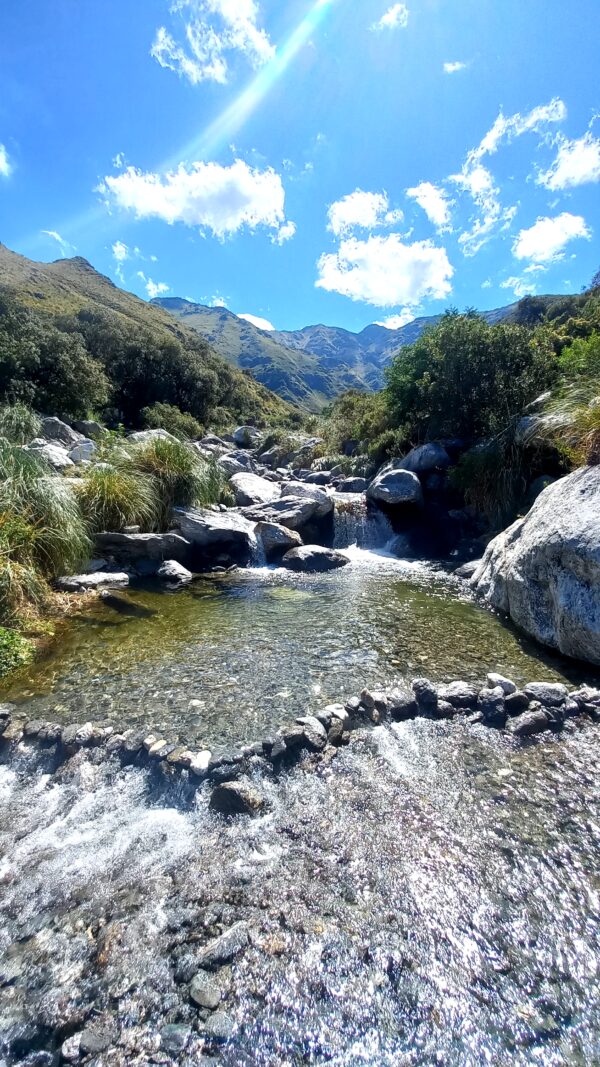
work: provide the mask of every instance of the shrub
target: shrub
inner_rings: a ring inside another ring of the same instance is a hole
[[[20,403],[11,405],[0,408],[0,435],[11,443],[19,445],[25,445],[41,434],[41,419],[25,405]]]
[[[163,429],[182,440],[191,440],[201,438],[204,432],[202,425],[190,414],[182,411],[174,405],[158,402],[153,405],[143,409],[141,414],[144,426],[148,428]]]
[[[550,401],[539,423],[538,433],[553,442],[571,465],[594,464],[600,463],[600,396],[593,394],[600,388],[600,382],[596,379],[568,386]]]
[[[11,671],[30,662],[33,655],[34,648],[31,642],[15,631],[0,626],[0,677],[3,677]]]
[[[126,526],[139,525],[142,530],[151,530],[158,521],[158,502],[156,485],[151,477],[127,469],[125,463],[121,466],[94,467],[85,472],[76,490],[79,506],[91,532],[120,531]]]
[[[527,475],[522,448],[515,442],[514,429],[511,429],[497,438],[463,454],[458,464],[450,473],[450,484],[463,492],[466,502],[485,515],[493,528],[500,528],[513,518],[523,497],[527,482]]]
[[[220,502],[226,480],[224,472],[214,462],[204,461],[191,446],[181,442],[162,438],[157,438],[131,452],[131,463],[134,470],[153,479],[156,488],[157,502],[157,521],[160,528],[166,528],[169,524],[171,512],[174,506],[206,505]]]

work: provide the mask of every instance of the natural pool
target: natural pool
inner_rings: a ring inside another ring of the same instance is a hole
[[[365,687],[393,685],[422,674],[443,682],[458,678],[484,681],[487,671],[500,671],[519,683],[539,679],[563,679],[567,671],[575,682],[583,681],[581,670],[541,651],[472,600],[465,585],[435,566],[399,561],[382,553],[352,549],[350,566],[329,574],[300,576],[275,568],[240,570],[218,578],[206,579],[175,595],[140,589],[117,594],[117,610],[100,601],[67,622],[49,651],[26,672],[4,687],[1,698],[20,702],[29,717],[64,721],[109,720],[122,726],[148,725],[171,737],[215,747],[255,741],[290,717],[328,702],[346,699]]]

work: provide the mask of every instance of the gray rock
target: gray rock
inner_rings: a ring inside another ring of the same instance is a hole
[[[350,562],[347,556],[336,550],[313,545],[307,545],[295,548],[285,553],[281,561],[283,566],[293,571],[306,572],[322,572],[340,568],[346,566]]]
[[[224,782],[215,786],[212,792],[210,800],[210,808],[224,815],[232,815],[243,814],[254,815],[258,813],[265,807],[266,801],[264,795],[260,792],[249,782],[242,780]]]
[[[348,477],[341,480],[336,487],[336,491],[340,493],[361,493],[366,492],[369,484],[368,480],[366,478],[358,477]]]
[[[401,690],[394,690],[389,695],[389,711],[391,718],[395,721],[402,721],[416,717],[419,713],[419,707],[416,700],[414,692],[409,692]]]
[[[90,574],[67,576],[57,579],[56,586],[60,591],[77,593],[106,588],[122,588],[129,585],[129,575],[123,572],[95,572]]]
[[[524,687],[524,693],[531,701],[537,701],[541,704],[548,707],[557,707],[564,703],[568,697],[568,690],[566,686],[560,683],[555,683],[541,682],[539,683],[530,683]]]
[[[229,962],[242,952],[249,942],[248,928],[246,922],[238,922],[203,948],[197,958],[199,967],[209,969]]]
[[[217,459],[218,464],[227,474],[232,475],[248,472],[248,464],[245,464],[238,459],[230,455],[223,455]]]
[[[510,720],[507,729],[513,736],[520,737],[525,737],[534,735],[548,729],[550,725],[548,715],[539,705]]]
[[[323,518],[333,513],[334,507],[334,499],[325,490],[318,486],[292,480],[286,483],[285,488],[285,494],[296,499],[310,501],[314,505],[313,516],[317,518]]]
[[[586,704],[595,704],[600,705],[600,690],[586,685],[585,685],[569,694],[569,699],[574,701],[582,707]]]
[[[41,433],[45,441],[56,442],[63,446],[71,448],[84,438],[84,435],[71,428],[68,424],[55,417],[44,417],[41,423]]]
[[[69,450],[68,457],[73,463],[78,464],[92,461],[97,450],[96,444],[91,440],[85,439]]]
[[[101,1021],[99,1020],[86,1027],[80,1034],[80,1052],[84,1055],[92,1054],[96,1055],[107,1050],[115,1040],[117,1035],[116,1026],[112,1020]]]
[[[69,1063],[78,1061],[81,1054],[81,1050],[80,1046],[81,1042],[81,1033],[76,1033],[67,1038],[63,1043],[61,1047],[61,1059],[65,1062]]]
[[[505,709],[508,716],[512,717],[520,714],[528,709],[530,701],[528,697],[523,692],[517,691],[516,692],[508,694],[505,699]]]
[[[499,686],[492,688],[484,688],[480,691],[478,699],[478,708],[486,725],[493,726],[499,728],[505,725],[506,719],[505,696],[503,689]]]
[[[438,692],[439,699],[449,703],[456,708],[473,708],[477,705],[479,690],[477,686],[463,681],[454,681],[445,686],[441,687]]]
[[[73,423],[74,429],[85,438],[90,439],[98,439],[107,435],[108,431],[98,422],[94,420],[80,420]]]
[[[280,558],[285,552],[302,545],[302,538],[297,532],[278,523],[258,522],[255,529],[255,534],[264,551],[267,562]]]
[[[418,474],[433,471],[439,469],[447,469],[451,464],[450,458],[445,448],[439,442],[431,442],[412,449],[398,464],[399,468]]]
[[[233,436],[234,443],[240,448],[245,449],[250,449],[255,448],[259,445],[262,438],[262,432],[255,427],[251,426],[240,426],[234,431]]]
[[[160,1036],[161,1048],[170,1053],[177,1054],[183,1052],[189,1043],[192,1033],[191,1027],[181,1024],[167,1024],[160,1030]]]
[[[236,546],[251,552],[255,542],[254,535],[254,524],[239,513],[231,511],[223,512],[214,512],[207,509],[195,508],[177,508],[174,513],[176,521],[184,537],[193,544],[203,548],[221,545],[225,547]]]
[[[453,704],[445,700],[439,699],[435,712],[436,717],[442,719],[447,719],[456,715],[457,709]]]
[[[504,612],[524,631],[542,643],[572,657],[600,665],[600,471],[600,467],[585,467],[553,483],[540,494],[529,513],[491,541],[471,582],[475,590],[494,607]]]
[[[222,1045],[231,1039],[235,1031],[235,1026],[231,1018],[225,1012],[214,1012],[205,1022],[201,1024],[201,1030],[205,1035],[208,1040]]]
[[[129,434],[127,440],[137,445],[144,445],[158,439],[163,439],[173,441],[178,441],[175,437],[167,431],[163,429],[158,428],[156,429],[149,429],[140,431],[136,431]]]
[[[419,509],[423,504],[423,495],[420,481],[416,474],[402,469],[393,469],[378,475],[371,483],[367,491],[367,498],[378,503],[382,503],[392,506],[411,506]]]
[[[275,483],[250,472],[236,473],[231,478],[231,484],[237,506],[250,506],[267,504],[281,497],[281,490],[279,485]]]
[[[96,536],[96,548],[102,554],[112,557],[121,563],[129,563],[143,559],[161,562],[165,560],[174,560],[182,565],[190,561],[191,543],[176,532],[168,532],[166,533],[101,533]]]
[[[303,529],[310,521],[316,517],[318,506],[316,502],[310,499],[301,499],[296,496],[287,495],[288,491],[286,486],[284,496],[266,505],[243,509],[242,515],[249,521],[255,523],[266,522],[273,523],[297,531]]]
[[[162,563],[157,572],[157,577],[167,585],[170,589],[178,589],[190,583],[193,579],[192,573],[176,561],[172,560],[167,560]]]
[[[214,1011],[219,1005],[221,1001],[221,992],[214,980],[209,975],[204,972],[199,972],[192,980],[189,987],[189,992],[191,1000],[199,1007]]]
[[[487,678],[487,686],[489,689],[493,689],[497,687],[501,688],[506,696],[513,694],[517,691],[517,687],[514,682],[499,674],[495,673],[488,673]]]
[[[423,678],[418,678],[412,681],[412,688],[415,698],[420,710],[424,712],[435,712],[438,701],[438,696],[437,689],[429,679]]]
[[[309,747],[317,751],[323,750],[327,742],[327,733],[325,728],[319,720],[314,716],[305,716],[300,718],[296,721],[302,726],[305,740]]]
[[[70,458],[66,449],[58,444],[49,443],[40,439],[32,442],[23,450],[32,453],[46,463],[55,471],[62,471],[75,465]]]
[[[466,580],[468,580],[472,578],[479,565],[479,560],[474,561],[468,561],[456,568],[453,572],[456,576]]]
[[[329,485],[331,481],[331,471],[311,471],[304,479],[305,483],[311,485],[315,485],[323,487]]]

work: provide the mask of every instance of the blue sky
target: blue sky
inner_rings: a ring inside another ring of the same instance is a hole
[[[141,297],[161,293],[227,306],[287,330],[318,322],[359,330],[372,321],[399,323],[450,306],[498,307],[527,292],[574,292],[586,284],[600,264],[600,88],[597,75],[600,22],[597,0],[446,0],[175,0],[102,0],[21,0],[0,8],[0,241],[31,258],[46,260],[76,253]]]

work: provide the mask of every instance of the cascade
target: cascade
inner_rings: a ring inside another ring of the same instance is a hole
[[[336,494],[334,498],[335,502],[334,519],[334,548],[341,549],[356,545],[360,548],[374,550],[383,548],[393,536],[393,530],[390,522],[386,515],[378,509],[368,509],[365,494]]]

